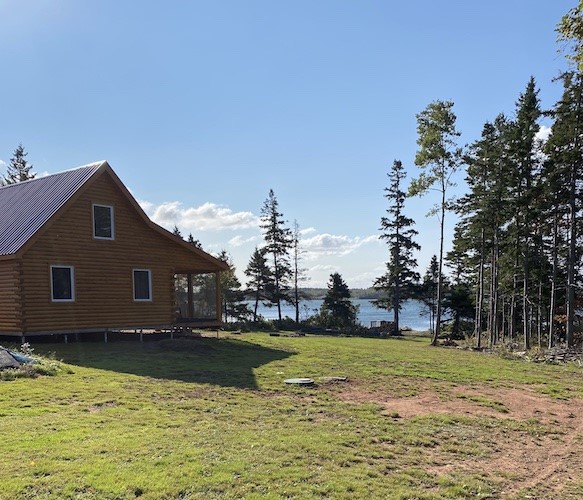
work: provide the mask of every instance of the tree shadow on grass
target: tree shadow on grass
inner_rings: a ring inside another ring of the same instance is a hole
[[[84,342],[41,346],[35,351],[42,354],[42,351],[54,353],[55,357],[68,364],[132,374],[154,378],[213,384],[230,387],[247,388],[258,388],[253,369],[273,361],[285,359],[294,353],[266,347],[236,339],[196,338],[198,339],[180,339],[145,342],[126,342],[104,343]]]

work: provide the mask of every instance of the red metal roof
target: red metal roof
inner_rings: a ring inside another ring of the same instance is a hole
[[[36,232],[88,181],[106,162],[102,161],[83,166],[75,169],[2,187],[0,187],[0,256],[16,254]]]

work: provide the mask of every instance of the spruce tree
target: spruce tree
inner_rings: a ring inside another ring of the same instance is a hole
[[[581,286],[581,252],[578,240],[582,230],[582,222],[583,172],[581,168],[583,161],[582,141],[583,127],[583,75],[576,73],[563,74],[564,90],[562,98],[557,104],[553,112],[555,120],[545,150],[548,156],[547,167],[553,180],[552,185],[557,186],[559,196],[555,196],[557,217],[563,214],[564,238],[566,242],[566,325],[566,340],[569,346],[574,344],[574,325],[577,294],[575,290]]]
[[[216,257],[223,261],[229,266],[226,271],[222,271],[220,275],[221,297],[221,305],[223,318],[225,322],[229,322],[229,318],[236,320],[244,320],[250,313],[247,306],[244,302],[245,298],[245,294],[241,289],[241,283],[236,275],[236,269],[231,257],[226,250],[222,250]]]
[[[352,326],[356,324],[357,308],[350,300],[351,295],[348,287],[339,273],[332,273],[328,285],[328,290],[321,306],[320,313],[321,320],[326,327],[335,328],[343,328]]]
[[[433,255],[429,265],[423,278],[421,284],[418,288],[417,293],[415,298],[423,304],[428,312],[430,323],[430,329],[433,337],[436,327],[437,295],[439,276],[439,263],[436,255]]]
[[[7,167],[7,174],[2,180],[1,185],[8,185],[36,178],[36,174],[32,170],[33,166],[26,160],[27,153],[22,144],[19,144],[15,151]]]
[[[256,247],[244,272],[248,279],[247,284],[247,292],[253,296],[254,303],[253,312],[253,322],[257,322],[257,313],[259,302],[267,298],[269,289],[271,288],[272,280],[271,272],[267,263],[265,252]]]
[[[413,255],[413,250],[420,250],[420,246],[412,239],[419,233],[412,228],[415,222],[404,214],[404,205],[406,194],[401,188],[401,183],[406,174],[400,161],[395,160],[388,175],[389,185],[385,189],[385,196],[389,203],[389,207],[386,211],[389,216],[381,217],[381,234],[380,238],[385,239],[389,248],[389,259],[386,264],[387,270],[384,275],[376,279],[374,283],[374,288],[383,292],[383,297],[372,302],[378,307],[393,311],[393,333],[400,333],[399,313],[403,303],[414,296],[420,275],[416,272],[417,262]]]
[[[282,317],[281,305],[284,301],[291,302],[289,295],[290,283],[293,274],[290,262],[290,252],[293,244],[293,240],[291,230],[285,226],[285,221],[283,218],[283,214],[279,212],[279,205],[273,190],[271,189],[268,196],[263,205],[261,211],[261,221],[260,226],[264,233],[265,246],[264,249],[265,255],[270,257],[270,272],[273,282],[273,287],[269,294],[268,299],[271,303],[277,307],[279,323],[281,323]]]

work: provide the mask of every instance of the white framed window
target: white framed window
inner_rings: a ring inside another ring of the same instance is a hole
[[[133,279],[134,301],[152,301],[152,272],[148,269],[133,269]]]
[[[50,269],[51,279],[51,300],[54,302],[75,302],[74,267],[70,266],[55,265],[51,265]]]
[[[112,206],[96,204],[93,204],[93,235],[95,239],[99,239],[114,240],[114,210]]]

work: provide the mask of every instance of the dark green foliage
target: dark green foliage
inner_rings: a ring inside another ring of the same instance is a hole
[[[318,321],[323,326],[329,328],[344,328],[356,325],[357,307],[353,305],[350,299],[350,290],[339,273],[334,273],[330,275],[330,280],[328,284],[328,291],[322,304]]]
[[[188,243],[194,246],[199,249],[202,249],[202,245],[201,242],[193,237],[192,233],[189,233],[187,240]]]
[[[216,257],[229,265],[229,269],[220,273],[221,297],[221,308],[224,323],[232,320],[239,321],[249,317],[251,313],[244,302],[245,298],[245,293],[241,288],[241,284],[235,273],[236,269],[234,265],[231,257],[226,250],[222,250]]]
[[[253,322],[258,321],[257,312],[258,306],[260,301],[267,299],[269,292],[273,286],[273,282],[271,272],[267,263],[264,249],[259,249],[256,247],[244,272],[248,279],[247,284],[247,293],[252,295],[254,301],[253,314]]]
[[[290,302],[289,291],[293,273],[290,263],[290,253],[293,243],[291,230],[285,226],[283,214],[279,212],[279,205],[273,190],[271,190],[261,209],[261,227],[265,241],[264,254],[269,257],[270,274],[273,286],[265,287],[266,299],[278,308],[278,321],[282,321],[281,305],[282,301]]]
[[[417,262],[413,255],[413,250],[420,250],[420,246],[412,239],[419,233],[412,228],[414,221],[403,213],[406,194],[401,188],[401,181],[405,178],[406,174],[400,161],[395,160],[389,175],[389,185],[385,190],[385,197],[389,200],[388,216],[381,218],[381,238],[385,239],[389,248],[389,260],[386,265],[387,269],[384,275],[375,280],[374,288],[383,292],[383,297],[372,302],[378,307],[393,311],[394,318],[393,322],[395,331],[399,333],[399,313],[403,302],[413,297],[415,293],[415,288],[419,280],[419,275],[415,270],[417,266]]]
[[[27,153],[21,143],[14,152],[14,153],[7,168],[7,174],[0,180],[0,185],[7,185],[25,181],[28,180],[33,179],[37,176],[32,170],[33,166],[26,160]]]

